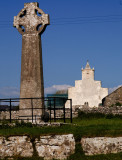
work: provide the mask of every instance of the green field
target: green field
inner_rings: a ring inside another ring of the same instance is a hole
[[[42,127],[32,126],[31,123],[26,123],[28,124],[22,123],[23,124],[16,123],[16,126],[12,127],[8,126],[9,125],[4,124],[0,126],[0,136],[5,136],[7,137],[11,135],[27,135],[34,139],[40,136],[40,135],[59,134],[66,134],[70,133],[74,134],[74,135],[76,142],[76,152],[75,154],[70,156],[68,160],[121,160],[122,158],[122,153],[106,155],[89,156],[85,156],[82,150],[80,143],[81,138],[84,137],[95,137],[104,136],[113,137],[122,136],[122,121],[121,117],[107,117],[109,118],[103,117],[98,118],[92,117],[85,117],[83,118],[77,118],[73,119],[73,124],[68,123],[70,124],[63,125],[59,127]],[[32,158],[22,158],[24,160],[30,159],[31,160],[33,159],[37,160],[42,158],[38,158],[36,154],[36,156]],[[21,158],[14,158],[15,159],[21,160]]]

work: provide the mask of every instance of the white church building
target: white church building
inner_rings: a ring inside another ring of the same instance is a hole
[[[85,69],[82,68],[82,80],[76,80],[75,83],[75,87],[72,87],[68,88],[68,98],[71,99],[72,99],[72,106],[81,105],[79,106],[88,105],[90,107],[98,107],[101,102],[102,104],[102,99],[108,95],[108,88],[102,88],[101,85],[101,81],[98,81],[94,80],[94,71],[96,70],[90,68],[90,67],[88,60]],[[67,100],[66,104],[66,108],[69,108],[69,105]]]

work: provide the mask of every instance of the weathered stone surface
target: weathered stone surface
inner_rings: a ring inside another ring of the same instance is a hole
[[[112,137],[97,137],[93,138],[83,138],[81,139],[81,143],[83,150],[85,153],[85,155],[93,155],[102,154],[117,153],[122,152],[122,137],[110,138]]]
[[[40,136],[40,139],[35,139],[33,146],[30,139],[28,136],[12,136],[7,138],[7,139],[4,137],[0,137],[0,159],[7,157],[10,159],[15,159],[13,158],[14,156],[21,157],[32,157],[35,149],[36,149],[37,153],[38,153],[39,157],[43,157],[46,160],[59,159],[61,160],[68,159],[66,158],[75,152],[75,142],[74,137],[72,134],[68,134],[66,135],[54,135],[44,136]],[[104,154],[113,153],[117,153],[122,152],[122,137],[110,138],[112,137],[97,137],[93,138],[82,138],[81,141],[82,147],[86,155]]]
[[[20,109],[30,108],[41,108],[34,111],[33,115],[36,115],[41,116],[43,111],[44,110],[40,109],[44,107],[44,99],[43,101],[44,93],[43,72],[42,54],[41,41],[41,36],[40,36],[46,27],[49,23],[49,16],[43,12],[39,7],[38,9],[38,3],[36,2],[34,3],[25,3],[24,5],[24,9],[21,10],[18,15],[14,17],[14,25],[18,30],[21,35],[22,33],[22,47],[21,76],[20,99],[21,98],[31,98],[40,97],[43,99],[29,100],[20,100]],[[23,116],[28,116],[28,119],[32,114],[32,113],[31,109],[27,109],[29,110],[20,110],[20,117],[23,118]]]
[[[33,148],[32,143],[31,143],[29,138],[26,136],[13,136],[6,139],[5,137],[0,137],[0,158],[5,157],[19,156],[26,157],[31,157],[33,154]]]
[[[119,102],[121,105],[122,103],[122,86],[120,87],[110,94],[103,99],[102,102],[103,106],[105,106],[110,107],[110,106],[115,104]]]
[[[0,111],[0,118],[1,120],[6,119],[10,119],[10,111]],[[19,119],[19,111],[11,111],[11,119]]]
[[[52,159],[65,159],[69,156],[74,153],[75,149],[75,142],[74,138],[72,134],[68,134],[70,135],[63,135],[47,136],[40,136],[40,140],[36,139],[35,143],[37,152],[40,157],[44,157],[45,160]]]
[[[82,111],[86,113],[98,113],[107,114],[105,115],[109,114],[118,115],[122,115],[122,106],[118,106],[108,107],[98,106],[100,107],[92,107],[94,108],[79,106],[75,106],[72,108],[76,108],[76,110],[77,112],[79,108],[80,111]]]
[[[75,105],[77,106],[73,106],[72,112],[72,116],[73,118],[78,117],[78,112],[81,111],[85,112],[86,113],[102,113],[107,115],[108,114],[118,115],[122,115],[122,106],[105,107],[100,106],[98,107],[92,107],[94,108],[79,106],[81,105]],[[10,117],[10,112],[8,111],[0,111],[0,118],[1,120],[5,119],[9,119]],[[64,115],[64,111],[60,110],[56,110],[55,113],[56,113],[56,117],[58,118],[62,118]],[[12,111],[11,114],[12,112],[12,116],[11,118],[13,119],[17,119],[18,121],[19,117],[19,111]],[[70,116],[70,110],[71,109],[67,108],[65,110],[65,116],[66,118],[70,118],[71,114]],[[41,126],[45,126],[43,125],[47,126],[48,125],[49,127],[50,123],[44,123],[37,121],[33,121],[35,123],[37,123]],[[54,113],[52,110],[51,114],[51,118],[54,118]],[[50,115],[50,111],[46,109],[46,113],[47,111]],[[58,123],[54,124],[58,126],[59,125]],[[31,122],[33,122],[31,121],[29,121]],[[53,125],[52,123],[51,125]]]
[[[99,104],[102,103],[102,99],[106,96],[108,95],[108,88],[102,88],[101,85],[101,81],[98,81],[94,80],[94,67],[92,70],[90,67],[88,61],[87,64],[84,70],[82,67],[82,80],[79,80],[75,81],[75,87],[70,87],[68,90],[68,98],[71,99],[72,99],[72,104],[73,106],[78,105],[85,105],[83,104],[87,105],[92,108],[93,107],[98,107]],[[69,102],[70,101],[67,101],[65,106],[68,108],[70,107]]]

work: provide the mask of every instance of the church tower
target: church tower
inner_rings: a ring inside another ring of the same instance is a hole
[[[93,80],[94,80],[94,68],[92,69],[91,70],[88,60],[85,68],[84,70],[83,68],[81,69],[82,73],[82,80],[90,80],[88,79]]]
[[[83,106],[87,104],[88,106],[92,108],[93,107],[97,107],[102,103],[102,99],[108,95],[108,88],[102,88],[101,85],[101,81],[98,81],[94,80],[94,68],[91,69],[91,68],[88,61],[87,62],[86,67],[81,69],[82,71],[82,80],[76,80],[75,83],[75,87],[70,87],[68,90],[68,98],[71,99],[72,99],[72,103],[73,107],[79,106]],[[69,105],[67,101],[65,107],[68,108],[69,108]]]

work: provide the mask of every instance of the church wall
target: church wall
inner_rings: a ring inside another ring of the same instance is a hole
[[[82,105],[86,104],[90,107],[97,107],[102,103],[102,99],[106,96],[108,95],[108,89],[106,88],[102,88],[101,85],[101,81],[95,81],[94,78],[94,69],[95,68],[91,69],[88,61],[87,62],[85,69],[82,68],[82,80],[76,80],[75,83],[75,87],[72,87],[68,89],[68,98],[71,99],[72,99],[72,105],[74,106],[78,105]],[[69,106],[68,101],[66,104],[67,109]]]
[[[102,99],[107,95],[108,95],[108,89],[106,88],[101,88],[101,82],[99,81],[95,81],[92,79],[90,80],[79,80],[75,81],[75,87],[72,87],[68,89],[68,97],[73,99],[72,100],[73,105],[84,105],[85,102],[89,102],[88,103],[90,107],[94,107],[94,106],[98,107],[99,103],[102,103]]]

